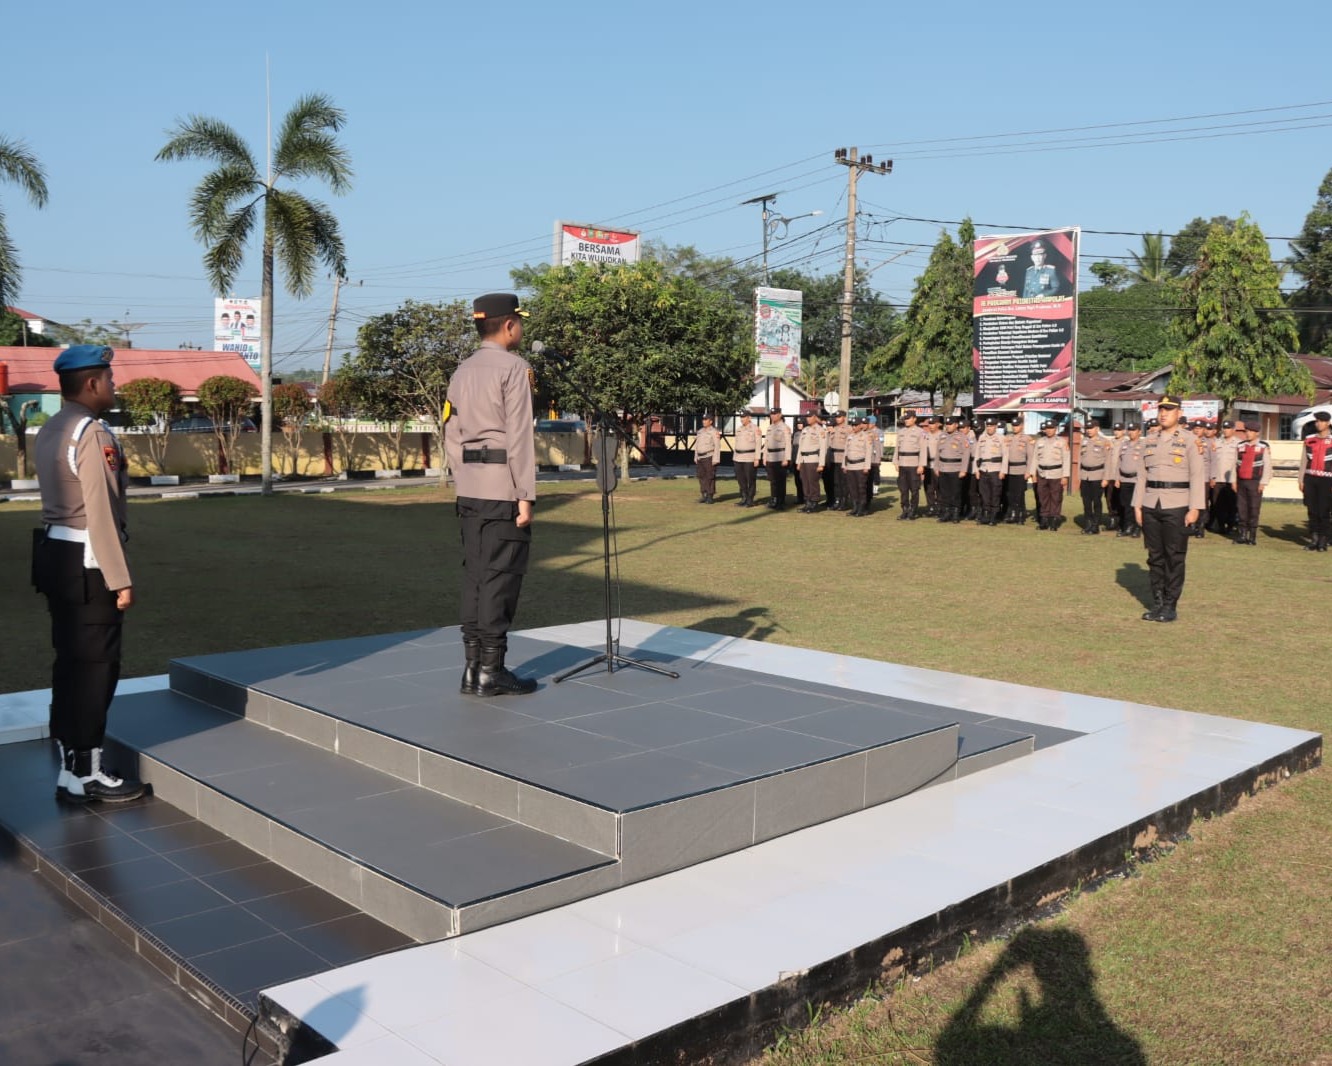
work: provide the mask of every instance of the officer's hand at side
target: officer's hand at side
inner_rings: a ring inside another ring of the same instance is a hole
[[[1191,509],[1186,513],[1185,520],[1185,525],[1192,526],[1197,522],[1199,513],[1197,509]]]
[[[1136,524],[1140,527],[1142,526],[1142,511],[1141,507],[1135,507],[1134,510]]]
[[[135,601],[132,586],[116,590],[116,606],[118,610],[124,611],[133,605]]]
[[[521,528],[531,525],[533,514],[533,502],[529,500],[518,500],[518,513],[516,519],[516,525]]]

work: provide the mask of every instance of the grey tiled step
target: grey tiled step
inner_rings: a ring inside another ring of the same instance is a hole
[[[432,940],[601,891],[620,883],[618,865],[609,857],[457,801],[175,693],[163,691],[119,698],[112,719],[111,740],[138,756],[138,772],[164,800],[380,920],[417,939]]]

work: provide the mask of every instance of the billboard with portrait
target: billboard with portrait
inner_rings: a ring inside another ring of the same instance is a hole
[[[1012,410],[1069,411],[1070,389],[1075,356],[1079,228],[976,238],[973,247],[973,352],[975,410],[979,412]]]
[[[214,350],[241,354],[252,369],[258,372],[260,368],[261,325],[262,321],[262,299],[241,298],[230,297],[214,299]]]
[[[760,287],[755,290],[755,338],[757,353],[756,373],[761,376],[790,380],[799,377],[801,368],[802,308],[802,291]]]

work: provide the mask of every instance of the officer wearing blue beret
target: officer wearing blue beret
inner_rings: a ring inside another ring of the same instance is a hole
[[[114,406],[113,350],[102,345],[77,345],[63,350],[54,363],[63,401],[62,409],[40,428],[34,447],[42,504],[42,526],[34,538],[33,581],[48,600],[55,654],[50,711],[50,732],[60,751],[61,765],[56,783],[56,798],[69,803],[121,802],[137,798],[145,791],[140,783],[119,777],[101,763],[108,711],[120,674],[123,614],[134,602],[133,585],[125,552],[127,475],[123,453],[112,431],[99,418]]]

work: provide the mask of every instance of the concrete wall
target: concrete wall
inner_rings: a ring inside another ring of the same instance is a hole
[[[442,466],[442,459],[430,434],[407,433],[402,436],[400,464],[395,457],[392,438],[386,433],[357,433],[349,436],[350,463],[343,463],[340,441],[331,435],[332,471],[326,469],[324,435],[317,431],[303,432],[293,471],[298,476],[321,477],[343,472],[382,469],[424,470],[427,440],[431,466]],[[198,477],[217,472],[217,442],[213,433],[174,433],[169,437],[165,473],[185,477]],[[540,433],[536,435],[537,463],[543,465],[583,464],[584,442],[581,433]],[[146,434],[122,432],[118,436],[127,458],[130,477],[146,477],[160,472],[152,462]],[[258,432],[243,433],[237,443],[236,468],[230,472],[256,475],[260,474],[260,442]],[[16,441],[12,435],[0,436],[0,481],[17,477]],[[276,433],[273,438],[274,472],[290,476],[293,472],[285,436]],[[31,466],[34,436],[28,435],[28,458]]]

